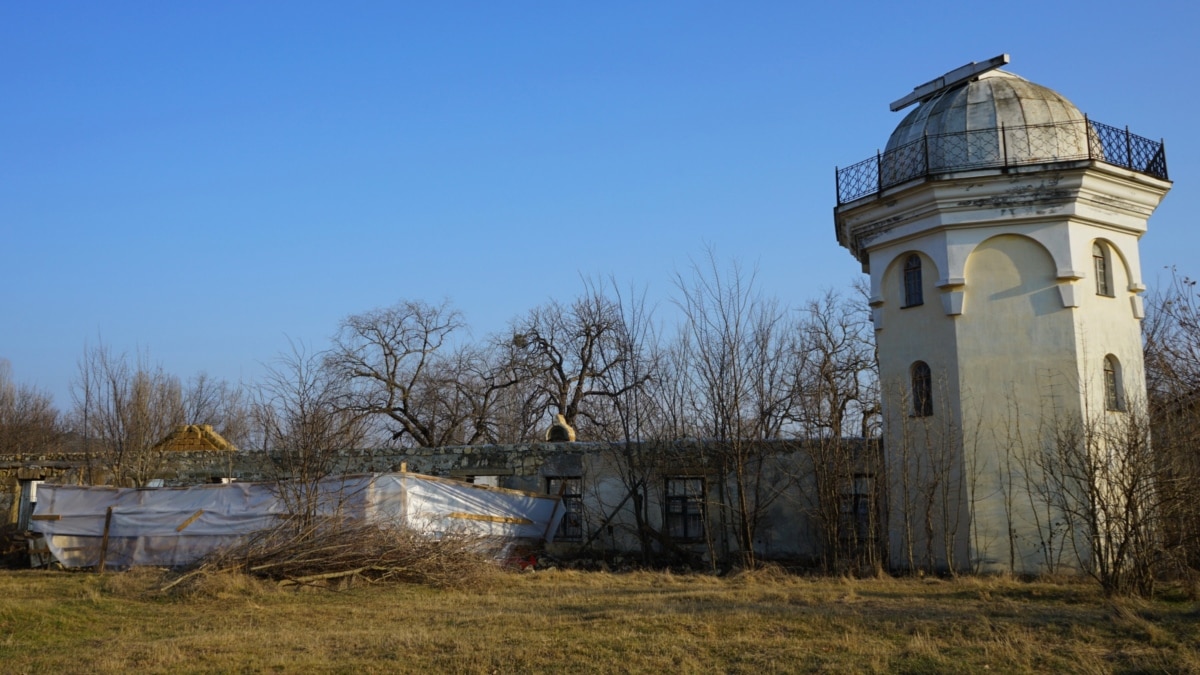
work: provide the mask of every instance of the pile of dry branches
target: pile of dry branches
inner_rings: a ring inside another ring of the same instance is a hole
[[[182,589],[195,585],[209,575],[240,573],[286,585],[308,585],[328,587],[355,582],[400,582],[462,588],[477,584],[497,570],[496,559],[500,549],[495,543],[464,535],[447,534],[435,537],[403,527],[385,527],[357,520],[304,526],[288,522],[253,536],[237,546],[210,554],[182,571],[164,584],[161,590]]]

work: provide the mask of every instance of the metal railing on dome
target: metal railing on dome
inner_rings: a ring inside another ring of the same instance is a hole
[[[1003,168],[1034,164],[1090,159],[1101,161],[1162,179],[1168,179],[1164,142],[1149,139],[1129,133],[1128,127],[1121,129],[1085,119],[1051,124],[1004,127],[926,136],[847,167],[834,169],[838,206],[881,192],[885,189],[914,179],[958,171],[991,168]]]

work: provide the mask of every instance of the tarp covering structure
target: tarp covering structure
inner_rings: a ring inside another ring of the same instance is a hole
[[[123,567],[146,565],[175,567],[188,564],[215,550],[238,543],[248,535],[267,530],[295,514],[296,485],[285,483],[235,483],[175,488],[126,488],[42,485],[31,525],[34,531],[42,533],[51,552],[64,567],[110,566]],[[378,523],[381,527],[407,527],[436,537],[450,533],[512,541],[538,542],[551,540],[564,514],[560,497],[476,485],[412,473],[391,473],[337,477],[323,480],[311,491],[317,516]]]

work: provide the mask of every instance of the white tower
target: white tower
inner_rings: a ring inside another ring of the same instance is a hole
[[[836,235],[869,273],[883,397],[891,564],[1034,573],[1060,561],[1066,547],[1063,521],[1041,490],[1039,471],[1046,447],[1071,426],[1130,414],[1145,398],[1140,329],[1143,284],[1137,245],[1151,214],[1169,189],[1163,145],[1093,121],[1058,93],[1002,70],[1007,54],[985,62],[969,64],[919,87],[891,106],[893,111],[918,103],[891,135],[884,153],[837,172]]]

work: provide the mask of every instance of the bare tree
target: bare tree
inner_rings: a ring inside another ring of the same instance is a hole
[[[886,462],[888,466],[888,483],[885,489],[889,505],[888,516],[893,545],[892,557],[910,572],[929,571],[956,573],[964,570],[959,552],[966,543],[961,537],[967,530],[959,531],[969,512],[968,478],[965,474],[968,467],[962,432],[950,413],[950,384],[945,372],[931,372],[929,382],[929,408],[925,409],[907,378],[894,378],[881,383],[891,403],[887,412],[889,432]]]
[[[182,388],[178,379],[151,362],[145,351],[132,358],[124,354],[117,355],[101,342],[95,348],[86,348],[72,392],[75,406],[75,420],[85,439],[93,481],[97,480],[95,468],[106,474],[118,486],[143,486],[161,470],[164,458],[163,450],[156,446],[175,426],[186,423]]]
[[[383,417],[389,422],[394,440],[427,447],[468,444],[487,439],[492,432],[490,414],[499,391],[514,382],[503,369],[493,370],[489,355],[470,346],[453,347],[450,343],[455,333],[466,329],[461,314],[445,303],[436,307],[419,301],[404,301],[390,307],[351,316],[344,320],[327,360],[332,372],[347,382],[346,406],[357,413]]]
[[[1050,574],[1058,573],[1064,565],[1078,561],[1068,557],[1073,527],[1078,525],[1062,508],[1069,500],[1061,490],[1074,487],[1063,479],[1065,451],[1074,451],[1075,437],[1083,431],[1077,416],[1073,417],[1061,409],[1061,391],[1074,391],[1078,385],[1074,382],[1064,383],[1064,377],[1057,373],[1045,373],[1043,385],[1048,394],[1037,417],[1033,436],[1027,437],[1022,428],[1020,402],[1010,395],[1010,412],[1005,451],[1012,457],[1009,480],[1018,486],[1024,496],[1025,508],[1021,519],[1031,526],[1027,532],[1034,535],[1032,543],[1036,550],[1042,570]],[[1010,544],[1014,550],[1013,561],[1022,542],[1017,535],[1015,514],[1009,512]],[[1015,465],[1016,473],[1011,473]]]
[[[33,387],[13,382],[9,361],[0,358],[0,454],[11,456],[50,449],[56,444],[61,435],[61,429],[58,410],[53,406],[51,397]]]
[[[457,424],[462,444],[517,442],[531,439],[536,424],[535,413],[531,412],[529,386],[522,387],[527,381],[527,372],[523,365],[523,359],[511,345],[492,339],[482,345],[465,345],[458,348],[449,360],[441,365],[442,396],[446,400],[449,419],[460,420]],[[519,405],[516,418],[503,419],[503,406],[510,401],[525,401],[527,405]]]
[[[1171,281],[1149,298],[1147,317],[1143,324],[1145,363],[1148,393],[1152,406],[1175,408],[1200,390],[1200,294],[1197,290],[1197,281],[1172,270]]]
[[[213,379],[205,373],[201,372],[188,380],[183,392],[184,419],[190,424],[210,425],[223,437],[239,448],[244,447],[250,442],[251,420],[251,407],[245,391],[239,386],[232,385],[225,381]]]
[[[795,352],[788,342],[794,333],[778,303],[758,295],[753,274],[745,274],[736,263],[727,274],[721,270],[711,250],[703,264],[693,264],[690,276],[677,275],[678,305],[684,313],[680,347],[689,391],[685,394],[695,419],[694,426],[703,437],[715,440],[723,475],[731,476],[732,493],[723,506],[729,510],[741,563],[749,567],[756,564],[755,537],[759,522],[768,507],[785,488],[772,478],[765,461],[769,453],[764,440],[778,438],[784,423],[791,415],[795,368],[789,364]]]
[[[541,385],[531,376],[531,368],[528,362],[527,343],[524,339],[511,333],[505,333],[493,337],[480,353],[483,366],[475,377],[477,382],[483,383],[490,395],[481,406],[480,426],[486,427],[485,442],[500,443],[519,443],[539,441],[545,430],[545,408]]]
[[[1151,450],[1147,420],[1143,404],[1137,401],[1118,413],[1085,414],[1082,418],[1058,418],[1055,431],[1055,443],[1041,463],[1041,475],[1057,510],[1065,520],[1067,536],[1076,559],[1107,593],[1114,595],[1148,595],[1153,592],[1157,554],[1160,549],[1158,534],[1162,530],[1163,498],[1171,498],[1160,490],[1159,462]]]
[[[329,367],[326,354],[308,352],[294,344],[290,353],[281,356],[270,366],[255,396],[253,407],[253,422],[263,451],[280,489],[280,496],[306,527],[327,505],[322,502],[331,495],[320,489],[320,482],[340,469],[343,453],[360,448],[369,433],[364,414],[344,407],[346,382]]]
[[[848,562],[875,567],[883,565],[881,507],[882,466],[878,452],[879,393],[872,327],[864,303],[852,303],[833,291],[807,304],[802,310],[799,339],[795,346],[796,388],[792,417],[804,442],[797,445],[807,457],[812,485],[803,495],[817,523],[821,541],[822,563],[827,572],[840,571]]]
[[[586,283],[584,293],[568,306],[553,301],[531,311],[514,326],[513,345],[524,353],[529,380],[533,383],[544,423],[554,414],[561,414],[569,425],[594,438],[608,436],[607,421],[600,413],[612,399],[644,384],[644,379],[618,383],[611,375],[631,359],[620,306],[605,294],[593,283]]]
[[[1160,490],[1163,501],[1164,543],[1172,565],[1194,579],[1200,578],[1200,501],[1194,499],[1194,486],[1200,482],[1200,455],[1195,450],[1200,444],[1200,294],[1197,290],[1197,281],[1171,269],[1171,280],[1148,299],[1147,316],[1143,322],[1144,356],[1148,394],[1147,407],[1153,433],[1153,442],[1160,469]]]
[[[661,411],[652,385],[663,382],[662,355],[657,342],[651,311],[646,305],[644,292],[623,294],[614,280],[612,287],[615,308],[619,317],[612,346],[625,356],[618,359],[598,377],[600,391],[611,392],[606,398],[611,422],[609,436],[613,443],[613,458],[626,491],[634,521],[633,525],[640,547],[643,563],[650,564],[655,560],[655,544],[663,543],[662,532],[653,527],[649,510],[655,494],[654,478],[658,475],[658,464],[662,461],[663,449],[672,438],[662,435]]]

